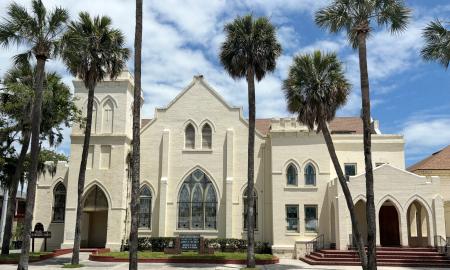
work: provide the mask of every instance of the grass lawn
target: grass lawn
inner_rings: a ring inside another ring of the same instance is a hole
[[[212,255],[207,254],[203,255],[200,255],[196,252],[184,252],[181,254],[174,255],[170,254],[166,254],[163,252],[157,252],[143,251],[138,253],[138,259],[147,259],[168,258],[191,259],[201,260],[204,259],[217,259],[215,260],[225,259],[246,260],[246,253],[232,252],[216,252]],[[129,255],[128,256],[128,252],[111,252],[107,253],[98,254],[101,256],[111,256],[115,258],[127,259]],[[270,254],[256,254],[256,260],[266,260],[274,258],[274,256]]]
[[[69,264],[64,264],[62,268],[80,268],[85,266],[82,264],[73,264],[67,263]]]
[[[11,253],[8,255],[0,255],[0,261],[18,261],[20,256],[20,253]],[[39,252],[31,253],[30,251],[30,261],[39,259],[39,256],[51,253],[52,252]]]

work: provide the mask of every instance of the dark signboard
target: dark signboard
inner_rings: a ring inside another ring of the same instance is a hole
[[[184,236],[180,236],[180,245],[182,250],[198,250],[199,248],[200,240],[200,236],[198,235],[182,235]]]

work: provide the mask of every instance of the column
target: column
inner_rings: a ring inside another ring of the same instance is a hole
[[[169,166],[169,150],[170,132],[168,129],[164,129],[163,134],[162,142],[161,165],[161,176],[159,186],[160,184],[160,202],[159,209],[160,213],[158,219],[159,217],[159,225],[158,223],[159,231],[159,236],[162,237],[166,236],[166,232],[167,198],[168,180]]]
[[[399,212],[400,230],[400,243],[402,247],[407,247],[409,246],[408,229],[408,215],[407,217],[408,212],[407,210],[405,214],[402,210],[400,214]],[[379,239],[379,233],[377,233],[377,239]],[[379,227],[378,225],[377,228]]]
[[[3,188],[3,199],[2,210],[0,218],[0,247],[2,243],[3,242],[3,238],[5,226],[7,209],[9,196],[9,192],[7,188],[5,188],[7,187]]]
[[[443,199],[441,195],[437,195],[433,200],[433,207],[432,211],[433,211],[432,215],[433,217],[429,219],[430,225],[429,227],[433,227],[431,225],[434,224],[434,234],[431,234],[431,232],[429,232],[429,236],[430,238],[434,236],[435,235],[444,239],[446,239],[445,218],[444,203]],[[432,245],[436,245],[436,243],[431,243]],[[424,211],[426,211],[425,208]]]
[[[226,179],[225,202],[226,221],[225,226],[225,234],[226,238],[232,238],[232,226],[233,228],[232,218],[233,214],[232,213],[233,200],[232,196],[233,184],[233,175],[234,177],[233,168],[233,164],[234,158],[233,160],[234,148],[233,149],[234,141],[234,136],[233,138],[234,133],[232,129],[228,129],[226,135]]]
[[[348,245],[350,244],[349,239],[350,233],[351,235],[352,230],[347,230],[347,225],[350,218],[344,196],[343,194],[342,194],[335,198],[336,224],[336,250],[346,250]]]

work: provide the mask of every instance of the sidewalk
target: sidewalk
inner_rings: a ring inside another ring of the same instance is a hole
[[[274,265],[260,266],[261,269],[274,270],[293,270],[297,269],[310,270],[342,270],[346,269],[351,270],[356,270],[361,269],[361,267],[349,266],[312,266],[298,260],[286,259],[280,259],[280,263]],[[171,264],[149,263],[140,263],[138,268],[143,270],[152,269],[160,269],[164,270],[169,269],[191,269],[214,270],[233,270],[242,268],[244,265],[220,265],[198,264]],[[80,253],[80,263],[84,265],[83,270],[107,269],[122,270],[128,270],[128,263],[93,262],[88,260],[89,253]],[[29,269],[34,270],[61,270],[62,265],[66,263],[70,263],[71,258],[71,254],[66,254],[54,258],[43,261],[30,264]],[[383,270],[431,270],[444,269],[442,268],[435,268],[391,267],[378,267],[378,269]],[[0,265],[1,270],[13,270],[17,269],[17,265]]]

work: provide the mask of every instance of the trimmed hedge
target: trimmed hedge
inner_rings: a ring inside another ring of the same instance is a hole
[[[227,238],[210,238],[212,239],[205,238],[205,245],[212,248],[216,251],[225,252],[245,252],[247,248],[247,240],[243,239]],[[138,237],[138,251],[147,251],[160,252],[164,251],[164,248],[170,248],[174,247],[176,237]],[[255,254],[273,254],[269,243],[265,242],[255,241]],[[121,251],[128,251],[129,249],[128,239],[122,246]]]
[[[243,239],[227,238],[214,238],[210,239],[205,239],[206,245],[209,247],[213,248],[217,251],[226,252],[245,252],[247,249],[247,240]],[[255,254],[273,254],[269,243],[265,242],[255,241]]]
[[[175,237],[139,237],[138,240],[138,250],[141,251],[149,251],[160,252],[164,251],[164,248],[169,248],[174,247],[175,241]],[[126,242],[122,244],[122,246],[121,250],[124,251],[128,251],[129,249],[129,244],[127,239]]]

